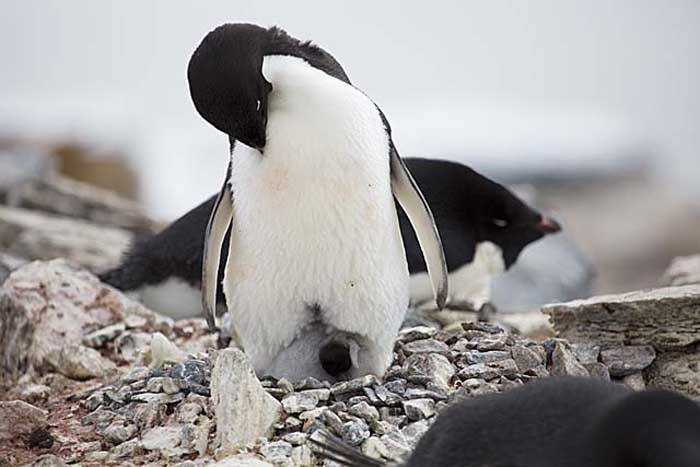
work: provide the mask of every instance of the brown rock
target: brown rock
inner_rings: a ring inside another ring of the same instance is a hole
[[[648,367],[656,357],[656,353],[653,347],[648,345],[644,346],[626,346],[613,348],[601,351],[601,360],[609,369],[611,376],[616,377],[622,377],[637,373]]]
[[[156,328],[160,325],[161,318],[117,291],[100,283],[96,277],[86,271],[76,269],[62,259],[48,262],[33,262],[13,272],[0,290],[0,378],[6,381],[12,381],[29,370],[42,371],[50,367],[65,368],[61,360],[72,362],[68,349],[76,349],[82,355],[93,354],[80,346],[83,337],[91,331],[120,321],[130,314],[146,317],[150,325]],[[73,377],[90,377],[90,368],[78,371],[65,371]],[[100,359],[94,358],[102,363],[101,370],[111,366]]]
[[[0,401],[0,441],[6,441],[11,440],[19,436],[27,436],[37,430],[46,428],[48,424],[46,412],[34,406],[23,401],[15,400],[13,401]]]

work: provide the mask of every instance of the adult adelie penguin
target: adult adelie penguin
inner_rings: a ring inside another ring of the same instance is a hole
[[[313,44],[296,40],[277,27],[268,29],[248,24],[226,24],[209,33],[195,51],[188,67],[190,90],[196,109],[207,121],[230,137],[231,155],[227,176],[214,208],[206,237],[202,284],[205,312],[213,328],[218,317],[215,308],[220,251],[227,229],[232,230],[224,283],[227,304],[240,341],[258,373],[293,379],[311,376],[327,379],[350,378],[366,374],[383,374],[391,359],[393,342],[408,306],[408,271],[392,192],[413,224],[425,256],[439,308],[447,297],[447,274],[441,243],[429,209],[395,149],[388,124],[378,107],[363,93],[352,86],[343,69],[331,55]]]

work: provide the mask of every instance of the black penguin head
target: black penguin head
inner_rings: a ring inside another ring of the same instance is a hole
[[[484,177],[478,176],[482,178],[476,200],[470,201],[477,206],[477,242],[489,241],[501,248],[506,269],[513,265],[524,248],[531,243],[547,235],[559,232],[562,228],[556,221],[543,215],[530,207],[505,187]]]
[[[266,143],[266,129],[268,114],[268,98],[274,86],[264,78],[262,71],[264,57],[268,55],[286,55],[301,58],[313,67],[349,84],[349,80],[344,70],[331,54],[311,42],[297,40],[278,27],[264,28],[254,24],[224,24],[208,33],[192,55],[188,67],[188,78],[191,96],[197,111],[212,125],[229,136],[230,141],[237,140],[251,147],[262,149]]]
[[[191,57],[188,68],[188,78],[191,96],[197,110],[208,122],[231,138],[239,141],[253,148],[262,149],[266,142],[267,106],[268,96],[273,87],[264,77],[262,73],[263,55],[269,39],[269,30],[252,24],[226,24],[215,29],[206,36]]]

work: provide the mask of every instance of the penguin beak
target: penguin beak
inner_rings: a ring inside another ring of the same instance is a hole
[[[553,234],[558,232],[562,229],[560,224],[555,220],[551,218],[543,216],[540,222],[537,226],[537,229],[541,232],[546,235]]]

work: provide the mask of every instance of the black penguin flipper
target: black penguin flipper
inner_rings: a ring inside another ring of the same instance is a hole
[[[217,309],[217,300],[219,285],[219,274],[222,250],[229,230],[233,221],[233,194],[229,184],[232,168],[232,163],[230,159],[226,177],[221,190],[215,202],[205,234],[202,268],[202,301],[205,317],[212,332],[219,328],[218,323],[220,316]]]
[[[415,181],[402,160],[392,142],[390,140],[390,160],[392,192],[409,220],[414,230],[424,257],[425,262],[432,285],[438,310],[444,308],[448,295],[448,274],[447,265],[440,235],[434,218],[429,206]]]
[[[351,467],[385,467],[387,463],[365,455],[324,430],[317,430],[309,439],[312,443],[315,454],[322,459],[330,460],[344,466]]]

